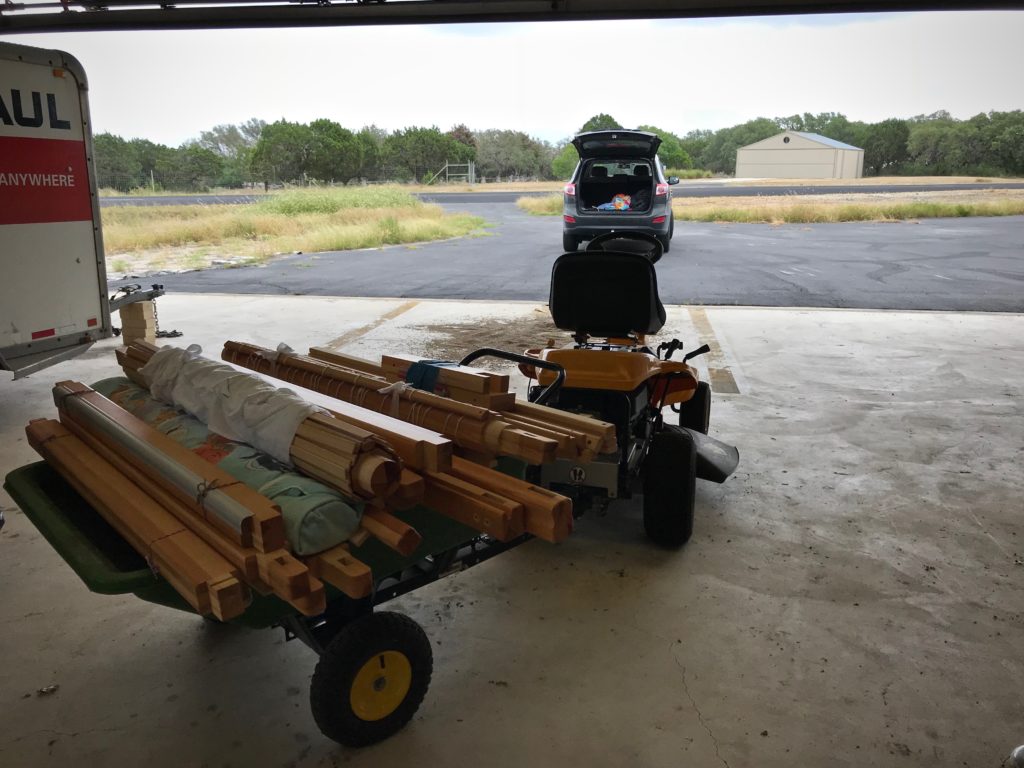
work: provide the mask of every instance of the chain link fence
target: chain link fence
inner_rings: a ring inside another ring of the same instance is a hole
[[[223,190],[236,190],[248,192],[265,192],[277,189],[304,187],[320,187],[423,183],[437,173],[437,168],[402,168],[383,168],[371,177],[354,178],[344,181],[334,179],[320,180],[307,178],[285,181],[275,178],[266,180],[253,177],[217,178],[197,178],[193,175],[184,173],[120,174],[98,173],[98,186],[102,196],[211,193]],[[478,171],[473,183],[482,184],[505,182],[517,182],[540,181],[541,177],[495,174],[487,175]],[[467,180],[460,178],[451,178],[448,183],[465,184]],[[446,182],[443,175],[433,183],[438,186],[444,186]]]

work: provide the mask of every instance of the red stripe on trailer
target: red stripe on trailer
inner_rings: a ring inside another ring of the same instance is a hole
[[[92,221],[92,207],[84,141],[5,136],[0,136],[0,225],[86,221]]]
[[[98,322],[96,318],[90,318],[87,322],[87,326],[90,327],[94,327],[96,326]]]
[[[31,334],[31,339],[35,340],[52,336],[56,334],[55,328],[51,328],[46,330],[36,331]]]

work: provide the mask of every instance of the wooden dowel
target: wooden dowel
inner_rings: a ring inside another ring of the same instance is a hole
[[[404,556],[409,556],[417,549],[422,540],[421,535],[411,526],[383,510],[373,508],[368,506],[364,511],[362,517],[362,525],[374,536],[390,547]]]

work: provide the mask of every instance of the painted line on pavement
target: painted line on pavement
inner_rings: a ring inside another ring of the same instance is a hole
[[[699,334],[701,341],[708,344],[711,350],[706,357],[711,388],[714,393],[721,394],[739,394],[740,390],[734,376],[728,366],[719,342],[712,326],[703,307],[689,307],[688,312],[691,320]]]
[[[337,350],[358,339],[387,322],[394,319],[417,306],[420,301],[407,301],[368,324],[354,329],[328,342],[323,346]]]

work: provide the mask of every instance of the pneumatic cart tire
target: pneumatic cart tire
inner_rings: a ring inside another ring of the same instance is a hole
[[[573,252],[578,251],[579,241],[575,236],[563,233],[563,251],[568,252]]]
[[[708,383],[702,381],[697,384],[696,390],[690,400],[680,404],[679,409],[679,426],[691,429],[704,434],[708,434],[710,418],[711,398],[711,391]]]
[[[310,693],[312,714],[322,733],[333,740],[350,747],[366,746],[387,738],[399,730],[411,719],[423,700],[432,676],[432,654],[429,640],[419,624],[404,615],[388,612],[368,614],[350,623],[328,644],[313,674]]]
[[[645,531],[649,539],[662,547],[680,547],[689,540],[693,532],[696,475],[696,451],[692,436],[674,425],[664,425],[660,431],[654,435],[650,449],[643,465],[643,519]]]

